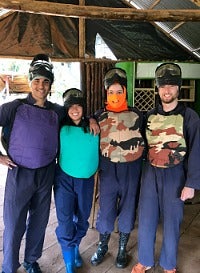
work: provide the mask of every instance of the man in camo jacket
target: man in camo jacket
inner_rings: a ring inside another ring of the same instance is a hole
[[[175,273],[177,264],[177,255],[180,232],[180,226],[183,216],[184,201],[194,197],[194,193],[195,189],[200,189],[200,170],[199,166],[200,158],[200,123],[198,114],[188,107],[185,107],[178,99],[182,82],[181,69],[178,64],[170,63],[163,63],[155,70],[156,84],[161,103],[154,109],[147,113],[146,135],[148,146],[148,155],[145,170],[142,176],[139,206],[138,253],[139,263],[133,267],[132,273],[143,273],[154,266],[154,252],[157,229],[160,217],[162,219],[163,229],[163,238],[160,256],[159,263],[162,268],[164,273]]]

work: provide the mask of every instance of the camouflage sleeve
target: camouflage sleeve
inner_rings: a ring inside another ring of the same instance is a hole
[[[144,141],[144,149],[142,157],[144,161],[145,160],[147,159],[147,146],[148,148],[147,144],[145,130],[146,126],[146,122],[147,114],[143,112],[142,112],[135,107],[129,107],[129,111],[132,111],[137,113],[139,117],[139,129]]]
[[[104,108],[100,108],[102,109],[97,110],[93,116],[91,116],[97,120],[99,116],[103,113],[105,109]]]
[[[139,122],[139,127],[141,134],[144,130],[144,120],[145,114],[139,110],[135,107],[129,107],[131,106],[128,107],[129,111],[133,111],[133,112],[137,113],[137,115],[139,116],[139,120],[140,124]]]
[[[186,182],[185,186],[190,187],[196,189],[200,189],[200,164],[199,166],[200,158],[200,120],[198,114],[188,107],[185,113],[184,129],[185,127],[185,136],[188,148],[187,162],[186,173]]]

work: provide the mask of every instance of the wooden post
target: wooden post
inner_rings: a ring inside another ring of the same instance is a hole
[[[84,58],[85,56],[85,43],[86,45],[85,36],[85,19],[83,18],[79,18],[79,58]],[[85,0],[79,0],[79,5],[84,6],[85,6]]]

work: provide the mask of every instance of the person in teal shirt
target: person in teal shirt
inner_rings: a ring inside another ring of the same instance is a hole
[[[60,150],[58,164],[55,178],[54,193],[58,225],[56,229],[56,233],[59,244],[60,244],[67,273],[74,273],[76,267],[81,267],[83,262],[79,252],[79,246],[82,239],[86,234],[89,226],[88,219],[89,218],[92,205],[94,182],[94,175],[97,170],[99,162],[99,136],[90,133],[89,125],[89,121],[85,114],[85,104],[82,90],[72,88],[65,91],[63,95],[65,110],[66,108],[66,115],[62,123],[60,134]]]

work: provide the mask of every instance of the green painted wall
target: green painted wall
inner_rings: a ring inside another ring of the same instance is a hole
[[[118,64],[117,62],[115,66],[121,68],[125,70],[127,74],[127,84],[128,100],[128,104],[129,106],[133,106],[134,102],[134,92],[135,74],[135,62],[119,62]]]

